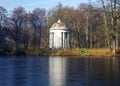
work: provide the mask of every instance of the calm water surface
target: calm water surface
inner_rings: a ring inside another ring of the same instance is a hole
[[[1,55],[0,60],[0,86],[120,86],[120,57],[109,57],[111,58],[105,57],[98,58],[86,57],[75,58],[67,57],[25,57],[2,57]]]

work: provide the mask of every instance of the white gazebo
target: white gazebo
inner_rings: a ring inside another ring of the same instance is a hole
[[[69,30],[63,22],[60,21],[62,20],[58,20],[56,23],[54,23],[50,29],[49,42],[49,48],[65,48],[69,47]]]

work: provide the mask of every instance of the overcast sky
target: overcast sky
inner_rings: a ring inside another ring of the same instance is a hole
[[[1,6],[7,9],[8,11],[9,12],[13,10],[15,8],[20,6],[24,7],[27,11],[31,11],[35,8],[39,7],[40,8],[44,8],[48,10],[49,9],[56,6],[58,3],[62,3],[64,7],[65,6],[68,5],[69,6],[78,7],[76,6],[80,3],[90,1],[88,0],[0,0],[0,6]]]

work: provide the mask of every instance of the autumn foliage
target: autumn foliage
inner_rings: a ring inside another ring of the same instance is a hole
[[[120,6],[118,3],[117,6],[117,10],[115,11],[115,15],[114,20],[118,20],[116,21],[114,26],[116,30],[112,29],[111,22],[114,24],[114,22],[112,22],[111,15],[110,7],[109,3],[104,4],[108,6],[105,7],[109,7],[106,10],[107,14],[106,16],[108,23],[110,33],[109,34],[109,40],[108,38],[108,34],[106,31],[104,23],[104,15],[102,6],[100,7],[94,6],[88,3],[80,3],[76,8],[68,6],[63,6],[63,5],[59,3],[58,5],[48,10],[47,10],[43,8],[36,8],[32,11],[27,12],[24,7],[16,7],[8,16],[7,11],[8,10],[3,7],[0,7],[0,19],[1,17],[0,24],[0,52],[2,55],[5,51],[7,54],[12,51],[20,52],[24,51],[28,53],[36,52],[36,55],[40,55],[42,53],[38,50],[41,49],[48,49],[47,51],[52,53],[48,54],[54,55],[55,52],[57,56],[58,55],[85,55],[83,54],[90,55],[100,55],[104,55],[108,54],[109,56],[109,50],[107,49],[111,43],[113,39],[116,41],[116,45],[119,46],[120,44],[120,32],[118,28],[120,28],[120,20],[118,14],[119,16],[120,10]],[[49,31],[50,27],[59,19],[61,19],[70,30],[70,49],[60,49],[53,51],[48,51],[49,49]],[[46,53],[44,50],[41,52]],[[91,47],[92,48],[94,49],[92,51]],[[88,49],[87,51],[85,50]]]

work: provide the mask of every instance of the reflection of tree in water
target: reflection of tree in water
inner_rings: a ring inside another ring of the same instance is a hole
[[[14,59],[11,63],[13,64],[11,64],[12,66],[12,70],[11,68],[12,72],[11,71],[12,75],[10,83],[11,82],[12,82],[10,86],[43,86],[47,85],[48,86],[49,83],[48,78],[48,58],[44,58],[40,57],[42,58],[37,57],[39,58],[34,57],[30,58],[29,56],[29,58],[27,57],[23,58],[25,57],[21,58],[23,57],[18,57]]]
[[[119,86],[118,84],[120,83],[117,81],[120,80],[120,77],[118,80],[118,75],[119,76],[117,72],[119,68],[118,69],[118,65],[117,60],[118,62],[117,58],[113,58],[109,57],[110,58],[105,57],[101,57],[99,58],[90,58],[87,63],[88,63],[88,69],[87,67],[88,71],[88,73],[89,77],[88,75],[89,84],[94,85],[92,86],[97,86],[95,85],[100,86]]]
[[[37,58],[35,57],[30,58],[24,57],[19,57],[15,58],[15,57],[13,58],[0,58],[0,86],[119,86],[120,84],[120,58],[118,57],[111,57],[89,58],[91,57],[85,58],[72,58],[56,57],[42,58],[44,57],[39,58],[38,56]]]
[[[83,58],[75,59],[71,59],[68,61],[67,76],[67,86],[77,86],[75,85],[80,86],[82,85],[87,86],[119,86],[120,82],[119,83],[120,77],[120,73],[119,75],[120,70],[119,65],[120,63],[118,59],[120,58],[113,58],[107,57],[109,58],[105,57],[107,58],[104,57],[96,58],[91,57],[93,58]]]
[[[12,86],[27,86],[27,58],[24,58],[22,59],[20,56],[19,58],[16,58],[13,60],[13,62],[12,62],[12,67],[13,67],[13,78],[12,79],[14,80],[12,81],[13,84],[12,84]],[[20,59],[19,59],[20,58]]]
[[[29,67],[28,71],[30,71],[29,76],[28,75],[29,79],[28,82],[29,80],[29,84],[28,86],[32,85],[30,86],[48,86],[49,83],[48,78],[49,77],[48,74],[48,68],[49,70],[48,62],[48,58],[43,57],[45,58],[41,57],[40,59],[39,57],[32,59],[30,64],[29,62],[30,69]]]
[[[105,63],[105,76],[106,80],[108,80],[110,84],[110,86],[119,86],[120,82],[119,83],[120,77],[120,73],[119,75],[120,71],[119,69],[120,69],[119,67],[120,63],[120,59],[117,57],[112,57],[110,58],[106,58]]]
[[[68,64],[67,68],[68,66],[67,70],[68,68],[67,73],[67,86],[81,86],[86,85],[87,81],[88,83],[87,78],[89,78],[88,75],[89,72],[88,69],[87,65],[88,66],[87,64],[89,64],[85,62],[87,62],[87,59],[84,58],[76,59],[72,58],[74,59],[70,59],[68,60]]]

